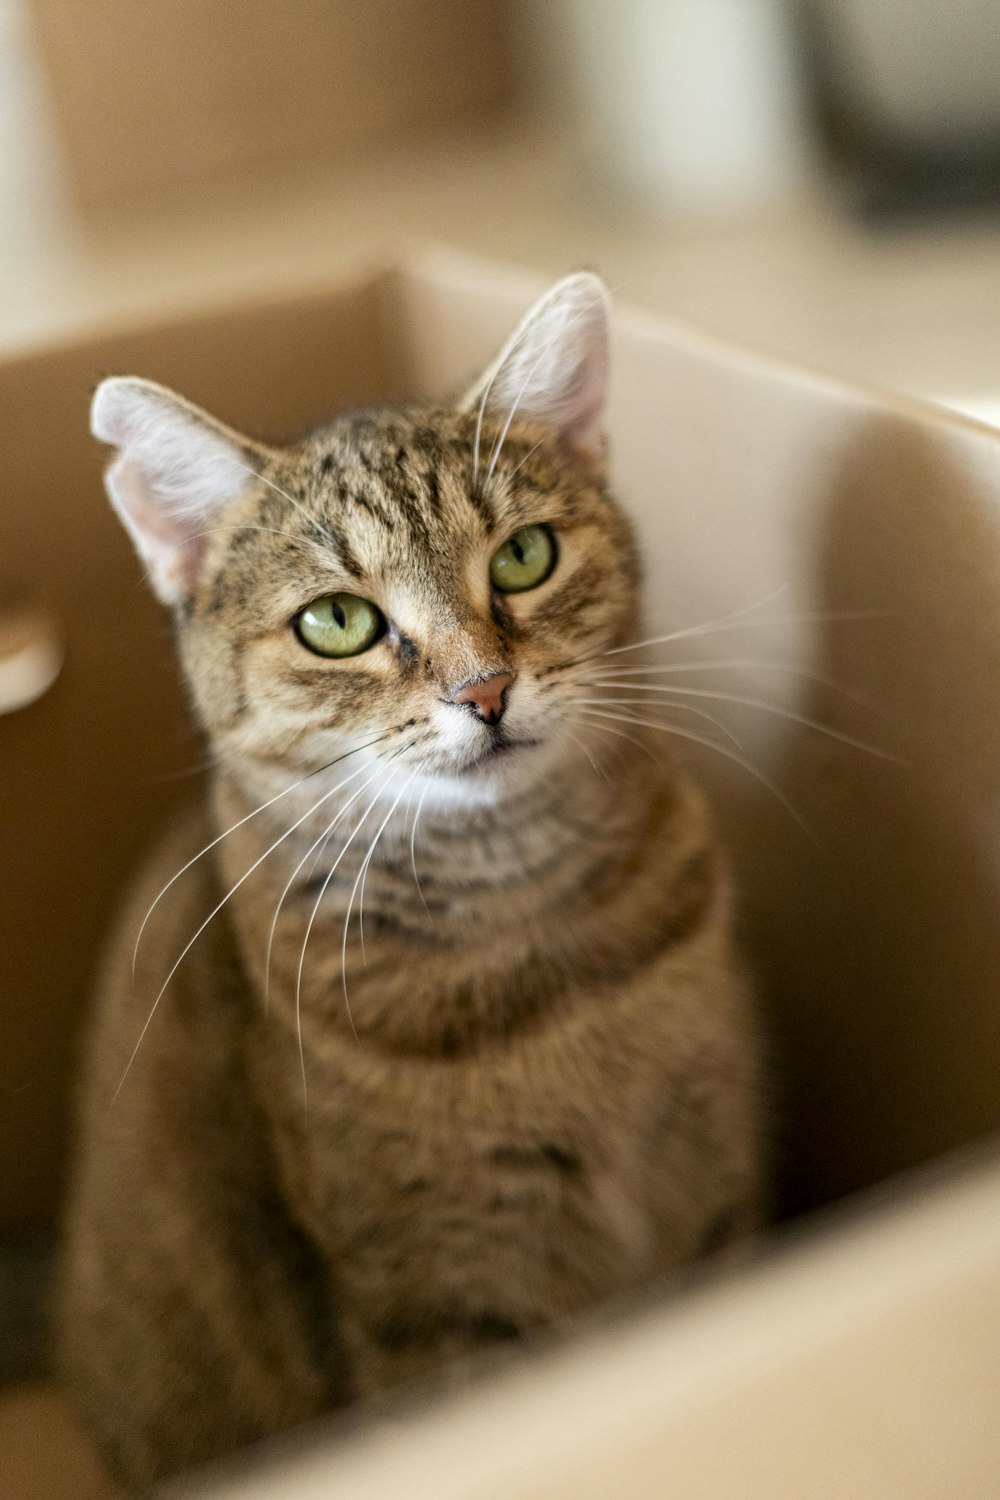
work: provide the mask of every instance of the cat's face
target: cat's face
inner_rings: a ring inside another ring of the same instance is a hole
[[[106,381],[95,401],[95,430],[121,449],[108,486],[164,598],[177,607],[182,655],[199,711],[216,748],[230,760],[248,757],[302,775],[354,751],[357,763],[385,767],[385,784],[452,803],[491,801],[559,768],[581,752],[580,734],[559,668],[625,642],[635,627],[636,567],[630,532],[602,483],[598,428],[606,363],[604,297],[593,277],[577,277],[561,284],[534,310],[482,381],[454,407],[368,413],[341,418],[294,447],[276,451],[247,443],[160,388],[136,381]]]

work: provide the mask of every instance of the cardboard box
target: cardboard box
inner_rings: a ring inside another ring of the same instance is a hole
[[[111,208],[140,195],[184,192],[201,182],[343,154],[469,119],[479,122],[508,103],[515,89],[509,0],[300,0],[152,0],[139,6],[124,0],[28,0],[38,52],[47,79],[69,181],[79,205]]]
[[[649,630],[720,625],[677,642],[677,659],[707,661],[695,680],[774,707],[719,705],[742,744],[738,763],[691,745],[739,865],[745,941],[760,972],[782,1092],[775,1125],[782,1214],[801,1213],[884,1183],[890,1195],[843,1224],[806,1218],[803,1243],[761,1267],[638,1315],[447,1407],[295,1460],[287,1494],[522,1497],[661,1494],[678,1474],[683,1495],[994,1495],[1000,1491],[1000,1443],[991,1432],[1000,1361],[1000,1171],[991,1162],[940,1168],[940,1181],[911,1190],[904,1173],[990,1136],[1000,1124],[1000,860],[996,857],[1000,778],[1000,434],[928,407],[868,393],[778,365],[670,325],[623,312],[617,319],[611,423],[614,479],[644,542]],[[277,439],[346,405],[447,391],[483,363],[538,288],[528,279],[434,252],[344,284],[84,341],[0,366],[1,571],[61,640],[66,663],[41,699],[1,719],[0,1203],[8,1224],[36,1222],[53,1213],[63,1183],[70,1062],[93,959],[115,892],[155,825],[195,788],[200,749],[184,709],[167,628],[100,493],[101,454],[86,433],[88,391],[103,372],[141,373],[176,387],[236,427]],[[22,1452],[22,1495],[84,1494],[52,1476],[54,1400],[43,1394],[0,1409]]]

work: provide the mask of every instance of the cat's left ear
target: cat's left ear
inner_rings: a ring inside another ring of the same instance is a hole
[[[247,489],[268,455],[266,451],[237,434],[189,402],[153,382],[135,378],[115,377],[104,380],[95,391],[91,409],[91,430],[96,438],[119,449],[104,478],[109,498],[148,569],[154,590],[164,603],[177,604],[190,595],[196,584],[207,535],[224,506]]]
[[[610,297],[602,279],[591,273],[579,272],[558,282],[533,306],[495,360],[459,402],[461,411],[482,410],[504,423],[516,418],[540,420],[554,427],[567,454],[598,466],[605,457],[604,416],[607,389]]]

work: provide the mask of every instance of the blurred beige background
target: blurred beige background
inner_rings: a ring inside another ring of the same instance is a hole
[[[59,339],[80,330],[327,277],[367,253],[385,254],[408,236],[427,237],[555,274],[584,263],[601,268],[621,297],[836,373],[955,403],[1000,421],[1000,227],[995,216],[925,219],[876,232],[851,219],[824,170],[796,96],[798,61],[780,0],[673,0],[661,7],[601,0],[482,0],[324,5],[302,0],[274,8],[306,50],[324,12],[347,30],[351,56],[324,32],[315,43],[332,61],[296,72],[293,34],[280,56],[252,20],[267,8],[212,0],[128,7],[112,0],[0,0],[0,353]],[[417,5],[421,46],[386,60],[386,40]],[[225,86],[212,96],[212,16],[224,34]],[[139,167],[113,150],[115,128],[126,147],[148,154]],[[185,13],[193,14],[189,55],[176,54]],[[102,151],[109,188],[101,200]]]

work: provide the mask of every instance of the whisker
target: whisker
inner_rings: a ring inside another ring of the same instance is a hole
[[[378,842],[404,794],[415,778],[418,771],[414,770],[394,801],[375,835],[359,872],[360,887],[359,896],[359,933],[361,945],[363,965],[367,965],[364,937],[363,918],[363,906],[366,876]],[[346,938],[355,891],[358,887],[357,880],[349,901],[345,924],[342,969],[342,980],[346,991]]]
[[[649,638],[624,646],[601,652],[596,652],[544,669],[542,674],[553,671],[566,669],[613,654],[628,650],[639,649],[647,645],[659,644],[677,638],[681,638],[690,631],[708,631],[715,627],[723,628],[743,618],[757,609],[762,608],[788,590],[789,584],[785,583],[754,602],[739,609],[700,626],[690,627],[667,636],[656,638]]]
[[[300,951],[295,990],[295,1012],[301,1076],[303,1089],[303,1107],[307,1110],[307,1086],[301,1023],[301,994],[304,963],[310,936],[321,904],[334,874],[379,798],[382,790],[381,786],[362,814],[358,822],[345,842],[325,878],[311,911]],[[412,747],[417,741],[411,741],[388,757],[389,763]],[[348,1002],[347,1009],[349,1022],[356,1041],[361,1045]]]
[[[334,539],[318,520],[308,512],[302,504],[271,480],[248,465],[242,464],[242,468],[287,501],[318,531],[325,541],[333,550],[337,550]]]
[[[580,308],[568,321],[555,330],[536,358],[516,396],[493,451],[486,479],[487,485],[491,481],[509,429],[522,400],[537,370],[545,357],[558,342],[565,337],[568,328],[581,321],[585,313],[601,303],[599,296],[585,306]]]
[[[508,481],[512,480],[525,464],[543,443],[546,439],[542,438],[537,441],[528,451],[506,477]]]
[[[364,783],[349,799],[310,847],[294,869],[279,898],[272,920],[267,943],[265,969],[265,1014],[269,1007],[269,984],[273,943],[282,906],[300,871],[315,850],[318,861],[334,829],[379,773],[382,767],[378,764]],[[366,765],[359,768],[334,789],[339,791],[358,775],[370,768]]]
[[[628,707],[620,717],[621,722],[631,723],[639,727],[649,727],[667,730],[677,727],[669,721],[662,720],[652,721],[639,715],[637,709]],[[713,738],[710,742],[714,745],[722,744]]]
[[[627,741],[638,748],[660,768],[663,769],[663,761],[656,756],[650,747],[640,740],[619,730],[615,730],[606,725],[597,724],[592,722],[585,727],[594,732],[608,734]],[[633,722],[623,717],[621,722]]]
[[[345,842],[325,878],[310,914],[300,952],[296,979],[295,1002],[295,1017],[303,1095],[303,1109],[307,1110],[307,1085],[301,1022],[301,993],[304,962],[310,936],[321,903],[335,872],[377,801],[381,792],[381,787],[365,809],[355,827]],[[348,1017],[356,1040],[360,1043],[348,1005]]]
[[[497,377],[507,360],[524,341],[533,325],[532,319],[518,333],[508,350],[502,351],[502,356],[497,359],[496,365],[484,388],[479,404],[475,434],[473,464],[473,490],[478,484],[479,461],[482,424],[487,400]],[[492,477],[493,467],[506,433],[506,428],[491,460],[490,477]],[[616,284],[614,288],[609,288],[609,292],[617,292],[623,285],[627,286],[628,282]],[[582,309],[575,317],[582,316]],[[565,327],[560,332],[559,336],[565,332]]]
[[[238,525],[219,525],[207,528],[191,534],[185,539],[189,541],[223,531],[243,532],[248,531],[256,531],[285,537],[300,545],[316,545],[308,539],[276,528],[254,524],[246,523]]]
[[[502,351],[491,374],[484,387],[478,407],[474,442],[473,465],[473,490],[477,488],[480,454],[481,432],[487,401],[497,377],[507,361],[524,342],[534,321],[530,319],[517,333],[509,348]]]
[[[320,798],[276,840],[269,847],[230,888],[186,944],[171,968],[153,1003],[111,1102],[109,1109],[113,1106],[123,1086],[162,998],[174,975],[189,951],[217,914],[235,893],[274,850],[282,843],[334,793],[328,792]]]
[[[737,629],[767,627],[784,624],[799,624],[852,622],[894,618],[895,611],[871,610],[849,610],[780,615],[753,621],[741,626],[739,617],[748,613],[744,610],[720,620],[671,632],[660,636],[647,638],[601,652],[596,652],[543,668],[537,675],[543,677],[610,656],[670,642]]]
[[[576,683],[598,683],[612,678],[681,674],[708,671],[756,669],[787,672],[835,692],[889,723],[891,716],[865,696],[856,692],[834,677],[809,669],[796,662],[750,657],[736,657],[670,662],[634,667],[611,666],[594,668],[566,680]]]
[[[558,326],[540,351],[531,366],[515,398],[493,450],[486,477],[485,484],[489,485],[495,471],[495,467],[511,424],[525,394],[541,363],[558,342],[564,338],[568,329],[581,320],[585,312],[600,304],[601,298],[595,297],[585,307],[581,307],[568,321],[562,323]]]
[[[486,404],[490,392],[501,367],[501,363],[499,362],[484,387],[478,407],[473,450],[473,473],[472,489],[475,494],[478,488],[478,479],[481,433]]]
[[[600,771],[605,780],[609,779],[606,767],[599,767],[583,741],[566,728],[565,725],[561,725],[559,731],[563,736],[580,749],[596,773]]]
[[[897,755],[793,710],[776,705],[750,695],[732,694],[704,688],[694,687],[683,688],[669,685],[645,686],[626,683],[606,683],[607,686],[631,687],[633,691],[637,691],[663,695],[706,698],[762,710],[820,733],[834,740],[887,761],[898,764],[905,763]]]
[[[766,627],[782,624],[799,624],[856,621],[891,618],[893,611],[867,610],[850,610],[781,615],[753,621],[742,627],[736,617],[701,626],[691,627],[610,650],[600,654],[604,656],[614,655],[654,645],[725,631],[736,628]]]
[[[480,453],[481,433],[487,400],[495,382],[505,362],[523,342],[528,330],[527,326],[522,330],[506,352],[504,357],[498,357],[496,365],[485,385],[478,405],[473,454],[473,492],[477,490]]]
[[[212,769],[218,764],[218,757],[214,754],[210,754],[199,761],[179,770],[160,773],[144,778],[141,785],[147,786],[160,785],[164,783],[186,779]]]
[[[424,790],[420,797],[414,818],[410,838],[410,862],[417,891],[426,913],[430,916],[430,911],[424,896],[417,871],[415,848],[417,829],[424,803],[430,789],[429,785]]]
[[[706,720],[711,723],[740,751],[744,748],[742,743],[738,738],[720,719],[708,712],[691,705],[680,703],[650,704],[642,700],[618,697],[614,698],[603,696],[599,698],[570,699],[566,701],[569,706],[577,704],[597,705],[603,704],[640,707],[645,711],[650,708],[675,709],[685,711]]]
[[[321,774],[351,756],[376,745],[397,731],[394,727],[381,735],[338,756],[300,778],[251,811],[212,840],[176,872],[162,888],[148,909],[139,928],[133,953],[132,974],[134,979],[136,970],[137,956],[143,933],[153,912],[165,894],[184,873],[232,833],[314,777]]]
[[[820,847],[809,826],[777,786],[746,758],[708,738],[677,726],[670,726],[654,721],[648,721],[646,726],[696,743],[711,749],[740,766],[751,775],[772,794],[814,846]],[[591,708],[579,710],[585,715],[620,720],[627,723],[637,720]]]

